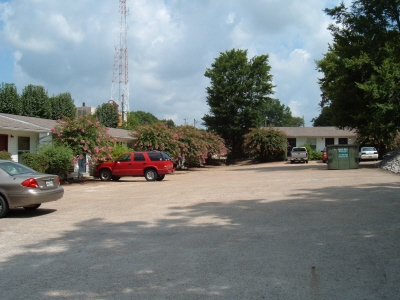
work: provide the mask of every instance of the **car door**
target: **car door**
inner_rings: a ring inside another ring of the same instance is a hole
[[[133,166],[132,165],[132,154],[130,153],[125,153],[116,159],[112,174],[113,173],[114,176],[129,176],[131,175],[133,171],[132,170]]]
[[[133,157],[132,166],[132,176],[139,176],[144,175],[144,168],[146,167],[147,163],[146,164],[146,159],[143,153],[134,153]]]

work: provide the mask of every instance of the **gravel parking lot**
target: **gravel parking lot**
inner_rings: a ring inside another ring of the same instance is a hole
[[[65,185],[65,197],[57,202],[43,204],[35,213],[17,209],[11,210],[8,217],[0,220],[0,299],[398,299],[400,294],[400,175],[374,168],[373,163],[363,162],[357,170],[327,170],[326,164],[314,162],[307,164],[279,163],[214,167],[177,172],[160,182],[146,182],[144,178],[129,178],[116,182],[89,182]]]

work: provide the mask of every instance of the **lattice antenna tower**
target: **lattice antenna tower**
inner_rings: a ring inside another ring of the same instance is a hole
[[[128,28],[126,19],[128,13],[126,5],[126,0],[119,0],[119,12],[120,20],[119,29],[117,33],[117,38],[115,42],[114,60],[112,81],[111,94],[111,100],[116,102],[118,105],[118,109],[123,121],[126,121],[129,110],[129,85],[128,62],[127,32]]]

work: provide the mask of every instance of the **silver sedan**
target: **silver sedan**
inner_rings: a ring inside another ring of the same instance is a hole
[[[7,160],[0,160],[0,218],[5,216],[8,212],[9,208],[22,207],[28,210],[36,210],[42,203],[59,200],[63,197],[64,190],[60,185],[60,178],[56,175],[44,174],[36,172],[36,171],[22,164]]]

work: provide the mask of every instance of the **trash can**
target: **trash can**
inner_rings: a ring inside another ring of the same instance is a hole
[[[328,169],[358,169],[359,165],[359,156],[358,145],[354,144],[347,144],[343,145],[331,145],[327,146],[328,162]]]

